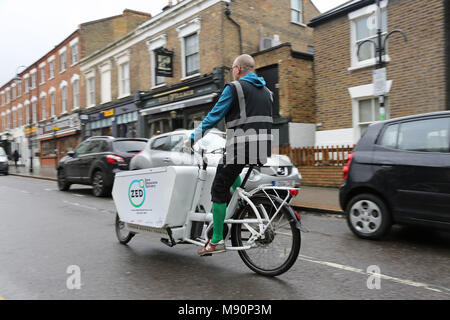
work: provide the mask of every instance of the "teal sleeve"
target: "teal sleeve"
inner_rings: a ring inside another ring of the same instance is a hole
[[[212,128],[222,119],[223,119],[230,109],[232,104],[233,98],[233,94],[232,90],[230,86],[226,86],[221,95],[218,101],[202,122],[194,131],[189,138],[193,141],[201,138],[206,131]]]

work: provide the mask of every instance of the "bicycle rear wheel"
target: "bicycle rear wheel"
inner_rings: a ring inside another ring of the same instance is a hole
[[[290,269],[297,259],[300,250],[301,242],[300,230],[296,228],[296,222],[289,212],[287,206],[283,206],[280,211],[262,236],[255,241],[253,248],[246,250],[242,250],[238,252],[242,260],[250,269],[259,274],[271,277],[281,275]],[[252,229],[259,232],[259,225],[255,223],[253,224],[234,224],[232,229],[231,236],[233,246],[244,246],[250,238]],[[269,199],[265,197],[255,197],[251,199],[258,210],[261,217],[264,217],[261,206],[263,207],[271,219],[277,210]],[[236,214],[235,219],[256,219],[256,215],[249,205],[246,205]],[[280,199],[272,198],[277,206],[281,203]]]

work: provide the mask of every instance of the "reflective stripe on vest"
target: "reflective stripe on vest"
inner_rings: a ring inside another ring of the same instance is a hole
[[[235,81],[231,83],[235,86],[238,97],[239,106],[240,110],[240,118],[235,120],[228,121],[226,124],[228,128],[233,128],[240,125],[244,124],[255,123],[273,123],[273,118],[270,116],[253,116],[247,117],[246,108],[245,98],[242,86],[239,81]],[[271,94],[271,98],[273,102],[273,96],[271,91],[265,87],[264,88]]]

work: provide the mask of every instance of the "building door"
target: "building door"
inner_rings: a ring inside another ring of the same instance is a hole
[[[267,84],[266,83],[267,88],[273,92],[273,100],[274,98],[273,107],[273,117],[276,118],[280,116],[279,97],[279,88],[278,90],[279,74],[278,65],[274,65],[262,68],[257,70],[257,75],[264,78]]]

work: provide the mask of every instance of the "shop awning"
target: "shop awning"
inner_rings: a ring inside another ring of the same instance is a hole
[[[184,108],[212,102],[217,95],[217,93],[210,93],[212,94],[205,95],[171,103],[145,109],[140,111],[141,115],[145,116],[148,115],[160,113]]]

